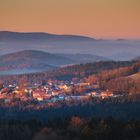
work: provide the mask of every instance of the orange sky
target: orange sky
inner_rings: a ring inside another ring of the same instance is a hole
[[[86,35],[97,38],[136,38],[140,39],[140,0],[0,0],[0,30],[22,31],[26,32],[31,31],[37,31],[53,33],[62,34],[79,34]]]

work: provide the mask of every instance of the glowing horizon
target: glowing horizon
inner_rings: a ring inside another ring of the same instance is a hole
[[[45,32],[55,34],[63,34],[84,35],[89,36],[95,38],[109,38],[113,39],[117,38],[132,39],[140,39],[140,0],[58,0],[0,0],[0,30],[3,30],[19,32]]]

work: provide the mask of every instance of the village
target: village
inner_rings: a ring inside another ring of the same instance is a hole
[[[111,98],[119,96],[120,95],[115,95],[110,91],[108,90],[104,91],[100,90],[98,85],[90,85],[90,83],[80,83],[82,82],[76,83],[61,81],[49,81],[40,84],[36,83],[28,85],[24,84],[10,84],[8,85],[4,84],[0,86],[0,106],[10,106],[21,105],[21,103],[24,103],[24,105],[28,105],[28,107],[31,107],[36,104],[38,107],[39,108],[41,107],[39,106],[45,107],[52,106],[56,104],[57,102],[61,102],[66,101],[64,102],[75,101],[79,102],[82,101],[87,101],[91,98],[99,98],[103,99],[107,98]]]

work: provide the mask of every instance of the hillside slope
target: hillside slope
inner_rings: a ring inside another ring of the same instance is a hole
[[[5,72],[10,74],[12,71],[13,70],[15,71],[14,74],[18,73],[18,71],[23,71],[23,68],[28,74],[28,70],[32,70],[30,72],[34,71],[36,72],[41,71],[48,70],[65,65],[72,64],[75,62],[67,58],[60,56],[59,56],[52,54],[40,51],[27,50],[25,51],[18,52],[10,54],[9,54],[2,56],[0,56],[0,74],[4,74]]]
[[[140,80],[140,72],[133,74],[128,77],[131,78],[134,80]]]

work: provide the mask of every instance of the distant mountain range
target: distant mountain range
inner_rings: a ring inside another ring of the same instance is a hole
[[[67,65],[77,64],[82,63],[92,62],[99,61],[106,61],[107,59],[103,57],[97,56],[77,54],[67,54],[69,55],[63,54],[55,54],[47,53],[42,51],[30,50],[24,50],[26,51],[22,51],[4,55],[2,56],[0,56],[0,75],[15,74],[32,73],[36,72],[40,72],[50,70],[59,67]]]
[[[5,42],[10,41],[33,41],[37,42],[44,41],[94,41],[95,39],[88,37],[77,35],[58,35],[46,33],[40,32],[31,32],[27,33],[29,32],[25,33],[13,32],[5,31],[1,31],[0,34],[0,41],[7,41]]]
[[[130,60],[138,56],[139,56],[140,48],[140,40],[127,40],[123,39],[111,40],[96,39],[89,37],[85,36],[73,35],[59,35],[40,32],[30,32],[28,33],[20,32],[0,31],[0,55],[8,54],[17,52],[25,50],[39,50],[55,54],[57,53],[62,54],[90,54],[96,56],[100,56],[111,59],[116,60]]]

